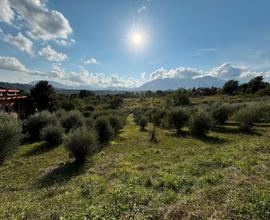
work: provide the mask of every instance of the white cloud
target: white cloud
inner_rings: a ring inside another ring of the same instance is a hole
[[[65,47],[70,46],[76,43],[75,39],[66,40],[64,39],[59,39],[61,40],[55,39],[55,42],[60,45],[63,46],[67,46]]]
[[[100,63],[94,58],[90,58],[92,59],[85,60],[84,63],[85,64],[96,64],[96,65]]]
[[[31,38],[36,39],[48,40],[55,39],[68,39],[68,35],[72,33],[72,29],[67,19],[60,12],[53,10],[49,10],[46,5],[46,0],[1,0],[0,11],[0,19],[5,22],[16,26],[14,10],[17,16],[21,19],[20,24],[25,24],[28,29],[27,33]]]
[[[139,14],[140,13],[143,12],[144,10],[145,12],[147,8],[145,7],[147,6],[143,6],[137,10]]]
[[[46,45],[48,46],[42,48],[40,52],[39,50],[39,55],[45,58],[50,61],[55,62],[61,62],[67,59],[67,55],[56,51],[53,48],[52,49],[50,45]]]
[[[215,67],[210,70],[208,74],[212,76],[220,78],[225,80],[236,79],[241,81],[250,79],[256,76],[260,75],[264,75],[264,73],[262,72],[257,72],[247,68],[249,67],[239,66],[235,66],[227,62],[219,66]]]
[[[145,81],[145,77],[146,73],[144,72],[142,72],[140,77],[141,81]]]
[[[194,78],[203,75],[203,71],[202,71],[195,69],[183,67],[179,67],[179,68],[168,70],[163,69],[165,68],[161,68],[156,70],[150,74],[150,80],[161,79],[165,78],[169,78],[188,79]]]
[[[13,36],[9,34],[2,34],[0,38],[6,42],[7,42],[13,45],[18,49],[30,55],[34,52],[32,50],[33,44],[33,42],[29,39],[24,36],[20,31],[16,36]]]
[[[9,0],[1,0],[0,3],[0,21],[7,22],[5,23],[11,24],[13,21],[14,17],[14,13],[10,6]]]
[[[14,57],[10,57],[0,56],[0,69],[4,69],[5,70],[18,72],[25,73],[32,75],[44,75],[41,72],[33,70],[27,69],[18,59]]]
[[[135,87],[141,84],[139,81],[131,77],[125,79],[116,75],[112,75],[110,76],[103,73],[91,73],[86,70],[82,69],[81,71],[77,72],[67,72],[62,68],[58,66],[54,66],[52,71],[50,72],[49,77],[53,78],[67,84],[72,85],[88,85],[97,86],[102,88],[113,87],[124,87],[126,88],[131,87]]]
[[[149,80],[162,79],[167,78],[190,79],[206,76],[211,76],[219,78],[225,80],[232,80],[230,79],[238,80],[241,82],[245,82],[255,77],[260,75],[264,77],[265,77],[265,79],[269,81],[270,79],[270,71],[266,72],[261,72],[252,70],[247,67],[233,65],[227,62],[219,66],[213,68],[208,71],[199,70],[192,68],[180,67],[175,69],[167,70],[166,70],[162,68],[156,70],[150,74]]]

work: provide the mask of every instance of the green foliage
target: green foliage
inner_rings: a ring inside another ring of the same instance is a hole
[[[50,146],[54,146],[58,145],[62,143],[63,135],[64,132],[62,127],[59,125],[50,125],[42,129],[41,134],[41,139],[45,141]]]
[[[109,122],[113,130],[114,136],[116,137],[119,133],[122,128],[123,130],[124,124],[124,118],[119,116],[110,115],[108,118],[109,120]]]
[[[97,148],[97,141],[96,136],[94,132],[85,128],[79,128],[77,129],[72,131],[68,134],[64,140],[64,145],[71,155],[74,156],[77,162],[84,162],[86,158],[94,153]]]
[[[226,107],[226,106],[219,103],[215,103],[217,104],[212,105],[210,110],[213,121],[213,122],[215,125],[219,125],[223,124],[228,120],[230,113],[229,109],[227,108]]]
[[[39,139],[41,130],[50,124],[55,124],[57,121],[57,119],[55,115],[45,111],[37,113],[33,115],[32,115],[23,122],[23,129],[24,131],[30,139],[36,140]]]
[[[56,93],[53,87],[47,82],[49,81],[39,81],[30,91],[30,97],[33,102],[35,108],[39,111],[45,110],[49,110],[51,111],[56,109],[57,108],[56,97]]]
[[[191,115],[189,122],[189,129],[191,134],[197,136],[205,136],[208,132],[212,126],[212,119],[207,113],[203,112],[198,112]]]
[[[96,131],[99,143],[103,145],[104,144],[108,143],[112,138],[113,136],[113,128],[111,126],[107,117],[102,116],[98,118],[97,118],[94,123],[94,127]]]
[[[75,129],[83,126],[84,122],[84,119],[82,114],[78,111],[74,111],[67,112],[67,114],[63,117],[61,122],[63,127],[64,127],[67,132],[73,129]]]
[[[172,106],[183,106],[188,105],[190,104],[189,93],[185,90],[178,90],[176,91],[172,94],[171,99],[169,102],[171,102]]]
[[[137,124],[140,126],[140,130],[143,131],[144,131],[146,126],[147,126],[148,122],[148,118],[146,116],[142,115],[138,118]]]
[[[10,156],[18,146],[20,141],[21,135],[21,125],[17,119],[10,115],[5,113],[0,113],[0,164],[2,164],[6,158]]]
[[[238,81],[232,80],[230,80],[226,82],[223,87],[223,92],[226,94],[232,95],[235,94],[235,93],[238,89],[239,84]]]
[[[108,102],[109,102],[109,105],[111,109],[116,109],[120,108],[123,104],[124,99],[123,98],[123,97],[119,95],[114,95],[116,96],[113,96],[110,98]]]
[[[254,123],[259,122],[259,121],[262,116],[262,114],[260,106],[251,105],[241,109],[235,114],[235,120],[238,122],[240,130],[246,132],[247,132],[251,131],[252,127],[253,127]]]
[[[79,97],[82,98],[91,97],[95,96],[95,93],[93,91],[85,90],[81,90],[79,93]]]
[[[156,126],[160,126],[162,122],[165,118],[167,114],[167,112],[163,110],[157,109],[159,108],[154,108],[151,112],[151,122]]]
[[[181,130],[184,125],[188,120],[188,116],[186,112],[184,110],[180,109],[175,109],[168,112],[168,123],[171,128],[175,128],[178,135],[179,133],[180,135]]]

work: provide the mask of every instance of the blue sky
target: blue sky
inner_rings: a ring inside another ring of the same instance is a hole
[[[137,86],[149,80],[168,77],[183,78],[190,78],[210,75],[225,79],[233,78],[244,81],[256,75],[263,75],[268,80],[270,76],[270,0],[188,0],[75,0],[19,0],[0,0],[0,81],[25,82],[40,79],[46,79],[74,85],[92,85],[100,87],[108,87],[112,86],[125,87]],[[134,42],[135,35],[139,36],[139,42]]]

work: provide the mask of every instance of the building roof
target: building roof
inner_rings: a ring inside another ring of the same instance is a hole
[[[20,90],[12,89],[10,89],[0,88],[0,92],[20,92]]]
[[[7,96],[5,96],[1,97],[0,95],[0,101],[9,101],[21,99],[25,99],[28,97],[26,96],[9,96],[11,97]]]

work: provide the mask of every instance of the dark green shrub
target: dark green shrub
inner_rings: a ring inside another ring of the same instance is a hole
[[[162,122],[162,121],[166,116],[166,111],[164,111],[156,108],[152,110],[151,115],[151,122],[156,126],[160,126]]]
[[[64,133],[63,128],[59,125],[50,125],[42,129],[41,134],[41,139],[45,141],[50,146],[54,146],[58,145],[62,143],[63,133]]]
[[[226,107],[225,105],[215,104],[212,106],[211,107],[211,114],[213,121],[214,124],[218,125],[223,124],[228,120],[230,112],[229,111]]]
[[[178,135],[179,133],[180,135],[181,130],[184,125],[188,120],[188,116],[186,112],[180,109],[175,109],[168,112],[168,123],[171,128],[175,128]]]
[[[109,121],[110,124],[113,130],[114,136],[117,136],[119,133],[122,128],[123,130],[124,125],[123,118],[119,116],[114,116],[112,115],[108,117]]]
[[[67,114],[63,117],[62,121],[62,125],[65,129],[67,132],[73,129],[75,129],[83,126],[84,122],[84,119],[82,114],[78,111],[69,111],[71,112],[67,112]]]
[[[212,120],[210,116],[203,112],[197,112],[192,115],[189,121],[189,129],[191,134],[194,135],[198,136],[202,136],[206,135],[212,126]]]
[[[0,164],[2,164],[6,158],[12,154],[18,146],[20,141],[21,135],[21,125],[17,119],[10,115],[5,113],[1,113],[0,116]]]
[[[146,116],[143,115],[138,118],[138,122],[137,122],[140,127],[140,130],[143,131],[144,131],[146,126],[147,126],[148,122],[148,120]]]
[[[91,117],[87,118],[85,118],[85,124],[86,128],[90,129],[94,129],[94,119]]]
[[[41,130],[50,124],[56,124],[57,122],[56,116],[55,115],[45,111],[44,112],[40,112],[33,115],[32,115],[23,122],[23,129],[25,133],[26,133],[28,137],[34,140],[39,139]]]
[[[94,152],[97,148],[97,141],[96,136],[94,131],[88,130],[85,128],[79,128],[77,129],[72,131],[68,134],[64,140],[64,145],[71,155],[74,156],[77,162],[84,162],[86,158],[94,153]]]
[[[103,116],[96,119],[94,123],[94,127],[97,134],[98,140],[100,144],[105,144],[109,142],[112,139],[113,135],[113,130],[109,122],[108,118]]]
[[[238,122],[240,130],[244,132],[248,132],[251,131],[252,127],[253,127],[254,123],[259,122],[260,119],[262,115],[261,114],[260,108],[258,106],[252,105],[254,106],[248,106],[239,110],[235,115],[234,117],[235,117],[236,122]]]
[[[179,90],[175,91],[172,95],[170,100],[168,100],[169,103],[167,104],[174,106],[181,106],[188,105],[190,104],[190,100],[189,98],[190,94],[187,91],[183,90]]]

